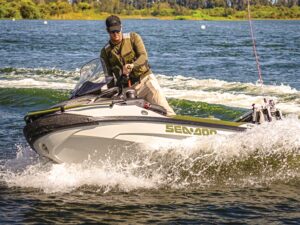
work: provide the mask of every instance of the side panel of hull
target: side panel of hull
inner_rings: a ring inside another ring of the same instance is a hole
[[[57,162],[77,163],[90,159],[93,161],[104,161],[108,158],[117,160],[117,159],[131,156],[141,149],[141,144],[173,143],[189,137],[195,137],[200,138],[203,136],[219,134],[230,134],[238,131],[215,129],[204,127],[184,126],[173,124],[138,122],[115,122],[100,122],[99,125],[87,126],[80,128],[72,128],[50,133],[38,139],[34,143],[34,149],[40,154]]]

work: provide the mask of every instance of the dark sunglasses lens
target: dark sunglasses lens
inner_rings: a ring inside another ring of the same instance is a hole
[[[112,30],[114,31],[110,31],[110,33],[119,33],[121,31],[117,30]]]

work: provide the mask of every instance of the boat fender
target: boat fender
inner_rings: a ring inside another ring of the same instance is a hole
[[[269,100],[270,112],[271,116],[275,118],[277,120],[282,120],[283,116],[282,117],[282,112],[277,108],[276,108],[274,100],[270,99],[272,100]]]
[[[60,106],[60,110],[61,112],[65,112],[65,110],[64,106]]]
[[[255,104],[252,104],[252,123],[256,123],[260,124],[266,121],[268,122],[272,122],[274,120],[282,120],[283,118],[282,113],[279,109],[275,107],[275,102],[272,100],[268,101],[270,102],[268,104],[266,99],[264,99],[264,103],[266,103],[260,107],[255,106]]]
[[[254,104],[252,104],[252,123],[259,123],[261,118],[261,113],[258,107]]]
[[[258,109],[259,118],[258,116],[258,121],[256,121],[260,124],[264,123],[266,120],[266,118],[262,109],[260,109],[259,111]]]
[[[252,123],[256,123],[260,124],[264,122],[265,122],[266,116],[265,118],[264,109],[260,109],[259,107],[255,106],[255,104],[252,104]]]

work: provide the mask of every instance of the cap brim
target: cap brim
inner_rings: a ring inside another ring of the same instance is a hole
[[[112,26],[108,28],[108,30],[109,32],[114,31],[121,31],[121,26],[119,25],[115,25],[117,26]]]

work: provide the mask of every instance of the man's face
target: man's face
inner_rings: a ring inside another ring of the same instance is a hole
[[[122,32],[120,31],[109,31],[109,35],[112,42],[117,43],[122,41]]]

